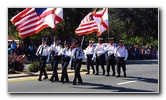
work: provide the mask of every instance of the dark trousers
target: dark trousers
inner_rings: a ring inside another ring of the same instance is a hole
[[[94,63],[92,59],[93,55],[91,54],[87,54],[87,71],[89,74],[90,67],[90,65],[93,71],[94,71],[94,64],[93,66]]]
[[[44,73],[45,78],[48,78],[45,68],[46,66],[46,61],[47,57],[41,57],[40,60],[40,70],[39,79],[40,81],[43,73]]]
[[[115,73],[115,56],[113,55],[109,56],[108,55],[107,64],[107,74],[109,74],[110,70],[110,64],[112,67],[112,71],[114,75]]]
[[[57,70],[59,62],[60,61],[59,56],[54,56],[53,61],[52,60],[51,65],[53,69],[53,73],[50,80],[52,80],[53,81],[55,77],[55,81],[59,81]]]
[[[63,83],[65,78],[66,80],[66,81],[70,82],[69,81],[67,70],[67,66],[69,65],[70,57],[65,57],[62,61],[62,73],[61,80]]]
[[[119,76],[121,72],[121,67],[123,71],[125,74],[126,72],[126,64],[124,60],[124,57],[117,57],[117,72]]]
[[[104,64],[105,60],[105,54],[103,54],[101,55],[96,57],[96,74],[100,73],[99,72],[99,66],[100,64],[103,71],[104,74],[105,72]]]
[[[82,64],[82,60],[76,60],[75,62],[74,60],[75,72],[73,83],[74,83],[75,85],[78,78],[78,82],[81,83],[82,83],[82,79],[80,73],[80,69]]]

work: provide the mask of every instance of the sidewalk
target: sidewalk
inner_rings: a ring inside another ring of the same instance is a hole
[[[126,61],[126,65],[131,64],[158,64],[158,59],[153,59],[155,60],[128,60]],[[38,76],[39,75],[39,71],[37,72],[29,72],[26,74],[27,73],[19,74],[8,74],[8,78],[16,78],[23,77],[34,76]],[[81,72],[86,72],[87,71],[86,66],[84,63],[81,67],[80,73]],[[61,74],[62,71],[61,64],[57,65],[59,66],[58,74]],[[74,70],[69,69],[69,66],[67,72],[70,73],[74,73]],[[47,71],[48,76],[49,75],[52,75],[52,71]],[[31,64],[26,64],[25,69],[28,69],[28,66]]]
[[[11,78],[15,78],[24,77],[35,76],[39,76],[39,72],[40,74],[39,70],[38,72],[31,72],[19,74],[8,74],[8,79]],[[83,65],[82,66],[82,67],[80,71],[81,72],[86,72],[87,70],[85,67],[87,66]],[[58,66],[59,68],[57,72],[59,73],[57,74],[61,74],[62,72],[62,67],[59,67],[62,65],[59,64]],[[67,71],[69,73],[74,73],[74,70],[71,70],[69,67]],[[47,71],[48,76],[49,75],[52,75],[52,71]],[[24,68],[26,69],[29,67]]]

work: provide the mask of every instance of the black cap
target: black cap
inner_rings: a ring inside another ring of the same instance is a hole
[[[47,40],[46,39],[46,38],[42,38],[42,42]]]
[[[61,40],[57,37],[54,37],[54,41],[57,40]]]
[[[120,40],[119,41],[119,42],[123,42],[124,44],[124,40],[122,39]]]
[[[76,39],[73,41],[77,44],[80,44],[80,41]]]
[[[94,41],[93,40],[89,40],[89,43],[94,43]]]
[[[69,43],[66,41],[64,41],[64,45],[68,45]]]
[[[98,40],[102,41],[104,39],[102,38],[98,38]]]
[[[110,38],[108,39],[110,40],[114,40],[114,38],[112,37]]]

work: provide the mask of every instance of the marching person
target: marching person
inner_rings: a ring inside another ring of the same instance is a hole
[[[113,41],[114,41],[114,38],[109,38],[110,42],[107,46],[106,49],[108,57],[107,60],[107,75],[105,76],[110,76],[109,71],[110,73],[110,64],[112,67],[112,73],[113,71],[112,76],[115,76],[115,55],[114,57],[115,53],[116,47]]]
[[[121,77],[120,73],[121,73],[120,69],[121,71],[121,66],[124,73],[124,77],[126,77],[126,65],[125,61],[127,60],[128,56],[128,51],[124,45],[124,40],[120,40],[120,44],[116,49],[116,54],[115,54],[117,58],[117,70],[118,76],[116,77]]]
[[[42,43],[38,48],[36,54],[36,55],[40,57],[40,74],[38,80],[41,81],[43,80],[41,80],[42,74],[43,72],[45,77],[44,79],[48,79],[48,77],[45,69],[46,63],[47,62],[49,62],[50,54],[48,50],[49,46],[46,44],[47,42],[45,38],[42,38]]]
[[[80,47],[80,42],[77,40],[76,39],[73,43],[75,48],[72,50],[72,57],[74,65],[75,71],[74,80],[73,81],[73,85],[76,85],[77,78],[78,79],[78,83],[83,83],[80,73],[80,69],[82,64],[82,60],[84,57],[84,53],[82,49]]]
[[[94,46],[93,45],[94,41],[90,40],[89,43],[89,45],[86,49],[87,63],[87,73],[85,74],[90,74],[89,69],[90,71],[90,65],[92,69],[93,70],[93,74],[95,74],[94,66],[93,63],[94,63],[92,59],[94,52]]]
[[[97,55],[96,60],[96,74],[94,75],[99,75],[99,64],[100,64],[103,71],[103,75],[105,75],[105,70],[104,66],[105,58],[105,48],[103,43],[101,42],[103,42],[103,38],[99,38],[98,41],[98,43],[94,50],[96,55]]]
[[[66,82],[70,82],[69,81],[67,70],[67,66],[69,65],[70,59],[72,55],[71,49],[69,47],[69,42],[68,44],[65,40],[64,45],[64,47],[58,55],[62,55],[62,70],[61,81],[64,85],[64,77],[66,80]]]
[[[61,60],[59,55],[58,54],[62,49],[61,45],[58,45],[59,42],[59,38],[55,37],[54,38],[54,42],[49,48],[49,52],[51,52],[52,59],[51,64],[51,65],[53,69],[53,73],[50,79],[51,82],[58,81],[59,81],[57,70],[58,69],[58,65],[60,61]]]

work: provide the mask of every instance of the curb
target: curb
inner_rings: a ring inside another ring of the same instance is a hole
[[[14,74],[8,75],[8,79],[13,78],[25,77],[34,76],[38,76],[39,75],[39,71],[37,72],[33,72],[26,74]],[[80,72],[84,72],[88,70],[85,68],[81,68]],[[52,75],[52,71],[47,71],[47,75]],[[67,70],[68,73],[74,73],[74,70]],[[62,70],[60,70],[59,69],[58,74],[61,74],[62,72]]]

